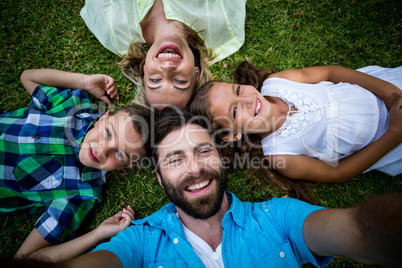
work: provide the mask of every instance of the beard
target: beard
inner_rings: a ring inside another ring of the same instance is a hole
[[[203,169],[198,177],[190,177],[184,180],[175,186],[161,176],[161,180],[166,194],[173,204],[174,204],[188,215],[196,219],[207,219],[216,214],[219,210],[221,206],[226,187],[227,177],[226,169],[220,168],[219,171],[214,170],[212,171],[207,171]],[[202,179],[210,179],[213,178],[210,183],[216,180],[216,187],[212,189],[210,193],[206,196],[190,200],[184,196],[185,187],[192,184],[197,180]]]

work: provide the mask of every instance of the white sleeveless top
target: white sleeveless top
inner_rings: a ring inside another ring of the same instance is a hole
[[[316,158],[328,163],[334,163],[367,146],[384,134],[388,127],[389,121],[389,114],[383,101],[364,88],[347,83],[341,83],[323,82],[315,84],[304,84],[280,78],[269,78],[264,83],[261,91],[262,95],[267,96],[277,97],[288,103],[289,107],[297,108],[296,112],[290,111],[284,123],[279,129],[262,140],[262,148],[265,155],[305,155]],[[402,173],[402,143],[400,145],[384,157],[386,161],[381,160],[369,169],[377,169],[392,175]],[[402,89],[402,67],[392,69],[375,66],[371,66],[358,70],[392,82]],[[394,167],[382,168],[390,165]],[[289,116],[291,112],[295,114]]]

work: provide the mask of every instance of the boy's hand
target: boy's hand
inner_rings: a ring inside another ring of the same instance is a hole
[[[99,236],[103,239],[108,239],[112,237],[121,231],[128,227],[135,218],[134,215],[134,210],[130,207],[132,206],[128,206],[127,209],[123,208],[124,209],[111,217],[102,222],[96,229],[97,232]]]
[[[107,75],[101,74],[96,74],[94,75],[88,75],[87,77],[86,90],[99,99],[110,105],[112,104],[108,97],[108,96],[113,99],[114,98],[119,99],[119,97],[115,83],[113,78]]]
[[[393,104],[393,105],[390,110],[390,118],[388,131],[393,133],[396,138],[399,139],[399,142],[402,142],[402,94],[396,98],[396,99]]]

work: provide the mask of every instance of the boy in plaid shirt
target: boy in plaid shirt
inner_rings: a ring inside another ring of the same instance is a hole
[[[150,108],[132,104],[110,114],[110,110],[101,117],[90,100],[79,88],[86,91],[110,105],[109,97],[119,99],[113,78],[103,74],[87,75],[48,69],[25,70],[21,76],[21,80],[25,88],[31,96],[30,108],[22,108],[0,116],[0,212],[8,212],[23,211],[27,213],[34,213],[45,210],[44,214],[36,221],[34,228],[17,252],[16,257],[46,255],[46,251],[54,247],[48,247],[71,239],[76,236],[77,230],[87,213],[102,199],[106,180],[105,175],[107,171],[129,167],[137,160],[147,153],[143,142],[149,140],[142,135],[147,129],[151,114]],[[127,213],[134,213],[131,209],[117,215],[117,225],[125,219],[130,223]],[[97,243],[93,240],[91,245],[78,249],[84,251]],[[108,237],[102,234],[98,241]]]

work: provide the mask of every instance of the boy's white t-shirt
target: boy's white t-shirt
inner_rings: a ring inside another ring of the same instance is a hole
[[[184,224],[180,221],[185,235],[187,239],[191,244],[193,249],[197,254],[205,265],[205,266],[209,268],[209,267],[224,268],[224,265],[222,257],[222,252],[221,247],[222,243],[219,244],[215,251],[202,239],[194,233],[184,226]],[[179,218],[178,214],[176,213],[177,217]]]

